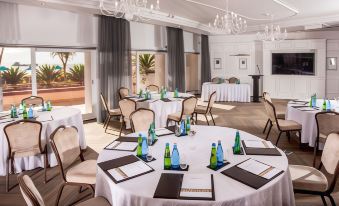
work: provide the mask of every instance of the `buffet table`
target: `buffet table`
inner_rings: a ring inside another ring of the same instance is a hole
[[[97,172],[96,189],[96,196],[103,196],[113,205],[158,206],[173,205],[206,205],[210,206],[231,205],[241,205],[245,206],[256,205],[295,205],[293,189],[288,167],[288,160],[284,153],[280,150],[281,156],[245,155],[233,155],[232,147],[236,130],[230,128],[211,126],[202,126],[192,125],[192,130],[197,131],[194,136],[177,137],[173,135],[169,135],[160,137],[154,146],[151,147],[152,154],[157,160],[146,163],[156,171],[125,181],[115,184],[111,178],[98,166]],[[161,173],[203,174],[213,174],[214,178],[215,201],[197,200],[185,200],[171,199],[153,198]],[[257,190],[222,174],[220,172],[250,158],[257,160],[282,170],[284,172]],[[163,171],[165,143],[177,143],[181,159],[184,156],[189,167],[189,171]],[[209,165],[209,160],[211,152],[211,144],[216,142],[221,139],[224,155],[230,164],[217,171],[210,170],[205,166]],[[134,152],[119,151],[109,150],[103,150],[99,155],[98,162],[102,162],[129,155],[136,153]],[[259,138],[248,133],[240,131],[241,140],[257,140]],[[130,134],[131,137],[137,134]]]
[[[41,138],[42,136],[42,142],[46,142],[48,146],[48,160],[51,167],[56,166],[57,162],[56,158],[49,144],[49,139],[52,132],[58,127],[62,125],[69,126],[75,126],[78,130],[79,138],[81,149],[86,149],[86,143],[84,133],[83,123],[81,111],[77,109],[69,107],[63,107],[59,108],[56,108],[51,111],[38,112],[38,116],[36,120],[41,122],[43,126],[42,131]],[[19,173],[24,170],[29,170],[34,169],[40,167],[44,167],[44,159],[42,154],[37,156],[33,156],[21,158],[15,158],[14,162],[15,166],[15,172]],[[7,140],[3,128],[8,124],[15,121],[4,123],[0,123],[0,142],[1,146],[0,159],[0,176],[6,176],[6,169],[8,154],[8,147]]]
[[[216,84],[209,82],[207,82],[202,85],[202,89],[201,98],[204,101],[209,101],[209,97],[212,93],[216,91],[216,101],[224,102],[228,101],[229,102],[250,102],[250,85],[248,84],[230,84],[226,83]]]

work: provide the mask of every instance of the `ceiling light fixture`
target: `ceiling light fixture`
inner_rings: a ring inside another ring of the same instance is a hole
[[[115,17],[116,18],[123,18],[129,21],[148,21],[149,19],[144,17],[144,15],[148,15],[152,14],[152,12],[156,10],[160,10],[160,5],[159,0],[156,1],[156,5],[150,4],[149,8],[148,5],[148,0],[100,0],[100,6],[99,4],[100,10],[102,15]]]
[[[269,14],[265,14],[266,16],[270,16],[271,18],[271,23],[270,25],[266,25],[264,30],[263,32],[259,32],[257,33],[257,37],[259,40],[266,41],[278,41],[285,40],[287,37],[287,32],[286,27],[283,33],[281,30],[281,27],[278,25],[274,25],[273,22],[273,15]]]
[[[245,19],[243,19],[235,13],[228,10],[228,0],[226,0],[226,11],[224,15],[221,15],[217,14],[214,20],[213,24],[209,23],[209,27],[212,28],[213,32],[216,33],[224,34],[228,35],[233,34],[239,34],[245,32],[247,28],[247,23]]]

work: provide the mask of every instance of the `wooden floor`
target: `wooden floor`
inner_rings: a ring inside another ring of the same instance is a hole
[[[213,111],[217,125],[234,128],[248,132],[260,137],[264,137],[262,131],[267,119],[266,118],[263,104],[259,103],[217,103]],[[112,127],[108,130],[109,134],[105,134],[101,125],[94,122],[85,123],[85,132],[88,148],[85,154],[85,159],[96,159],[103,147],[116,138],[117,130],[119,126],[116,122],[112,122]],[[32,179],[45,200],[47,206],[54,205],[56,196],[61,180],[58,168],[50,168],[48,171],[48,176],[51,180],[46,184],[43,183],[43,172],[38,169],[28,174],[33,174]],[[310,148],[299,149],[298,137],[293,136],[291,142],[288,142],[286,137],[282,136],[278,146],[282,149],[294,152],[288,156],[290,164],[312,165],[313,150]],[[0,205],[25,205],[24,201],[17,186],[12,189],[9,193],[5,193],[5,178],[0,176]],[[79,194],[79,188],[70,186],[64,190],[63,196],[60,205],[69,205],[80,198],[91,195],[89,189]],[[296,202],[298,206],[318,206],[322,205],[320,197],[307,195],[296,195]],[[274,102],[277,106],[279,110],[285,110],[286,101],[279,100]],[[339,185],[338,183],[333,196],[337,204],[339,202]],[[270,136],[270,140],[275,141],[277,137],[277,132],[273,130]],[[17,184],[16,178],[13,174],[9,181],[11,185]],[[199,124],[207,124],[203,117],[199,117]]]

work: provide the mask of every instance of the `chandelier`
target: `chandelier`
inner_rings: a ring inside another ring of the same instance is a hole
[[[263,32],[259,32],[257,33],[257,37],[259,40],[266,41],[279,41],[284,40],[287,38],[287,34],[286,27],[282,33],[281,29],[279,25],[273,25],[273,23],[270,24],[271,25],[266,25],[264,30]],[[271,21],[273,22],[273,15],[270,15],[271,17]],[[268,15],[270,14],[266,14]]]
[[[100,0],[100,10],[102,15],[115,17],[116,18],[123,18],[129,21],[146,21],[150,19],[144,17],[144,15],[148,15],[153,13],[152,12],[156,10],[160,10],[160,7],[159,0],[156,1],[156,5],[151,4],[149,7],[147,6],[148,2],[147,0]]]
[[[245,32],[247,28],[247,24],[246,20],[241,18],[240,16],[233,12],[229,12],[228,7],[228,0],[226,0],[226,14],[222,15],[217,14],[214,20],[214,24],[209,23],[209,27],[217,33],[228,34],[226,35],[235,34],[239,34]]]

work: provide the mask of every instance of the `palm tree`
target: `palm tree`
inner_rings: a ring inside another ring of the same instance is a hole
[[[39,82],[45,84],[49,87],[51,86],[53,82],[57,81],[61,76],[61,74],[60,70],[56,70],[56,68],[54,65],[50,65],[44,64],[46,65],[39,66],[39,68],[37,71],[37,78]]]
[[[83,84],[84,86],[84,65],[82,64],[77,64],[79,65],[74,65],[72,69],[71,67],[69,74],[68,72],[69,79],[73,80],[71,81],[80,82],[82,86]]]
[[[155,55],[147,54],[141,54],[143,55],[139,55],[139,59],[140,71],[141,74],[146,74],[146,75],[150,73],[154,73],[155,71],[155,67],[154,69],[155,63]]]
[[[63,66],[63,76],[65,82],[66,80],[67,75],[66,68],[69,58],[70,60],[75,54],[75,52],[53,52],[51,53],[53,57],[54,57],[58,56],[61,61]]]
[[[19,67],[13,68],[15,67],[11,67],[10,69],[3,72],[2,76],[6,83],[9,84],[16,85],[22,82],[24,77],[26,76],[26,71],[21,71]]]

